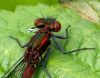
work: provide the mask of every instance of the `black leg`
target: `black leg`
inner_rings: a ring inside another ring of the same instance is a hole
[[[46,53],[42,59],[40,64],[41,64],[44,71],[48,77],[48,78],[52,78],[51,77],[46,68],[46,63],[47,65],[48,58],[50,54],[50,48],[49,46],[46,52]]]
[[[78,49],[67,52],[63,52],[63,54],[68,54],[81,51],[82,50],[95,50],[95,48],[80,48],[82,49]]]
[[[71,51],[67,52],[65,51],[59,46],[54,37],[52,37],[52,39],[54,42],[58,50],[60,50],[60,52],[62,52],[64,54],[69,54],[75,52],[77,52],[83,50],[95,50],[95,48],[84,48]]]
[[[60,39],[67,39],[68,37],[68,30],[70,26],[70,24],[66,29],[66,37],[62,36],[52,35],[54,37]]]
[[[28,43],[24,45],[21,45],[21,44],[18,39],[13,37],[14,36],[8,36],[13,39],[18,43],[21,48],[27,47]]]

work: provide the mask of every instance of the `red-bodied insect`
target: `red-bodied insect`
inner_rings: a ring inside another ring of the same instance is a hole
[[[21,48],[25,48],[26,46],[26,50],[24,55],[9,69],[7,73],[6,72],[2,78],[32,78],[32,75],[33,77],[35,71],[38,66],[42,66],[43,69],[48,77],[49,78],[51,78],[51,76],[46,69],[46,64],[51,51],[50,50],[51,38],[52,40],[55,44],[55,45],[59,51],[63,53],[64,54],[68,54],[82,50],[93,49],[95,48],[84,48],[71,51],[67,52],[66,52],[60,47],[55,38],[62,39],[67,39],[68,37],[68,28],[70,27],[69,25],[66,29],[66,37],[61,36],[53,35],[53,32],[59,32],[61,28],[61,26],[60,21],[59,23],[56,19],[49,17],[47,18],[42,18],[36,19],[35,24],[34,22],[35,27],[31,28],[30,31],[33,31],[37,29],[39,30],[35,31],[36,34],[33,36],[32,37],[28,43],[22,46],[19,41],[19,40],[11,36],[10,37],[15,40],[16,40],[19,45]]]

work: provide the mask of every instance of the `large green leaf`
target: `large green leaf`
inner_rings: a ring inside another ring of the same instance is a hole
[[[53,34],[65,35],[65,28],[69,26],[67,25],[71,25],[71,27],[69,31],[69,38],[66,40],[57,40],[61,47],[65,49],[67,51],[69,51],[85,47],[93,47],[97,49],[95,50],[85,50],[80,52],[67,55],[64,55],[57,50],[54,46],[55,45],[51,44],[51,54],[48,61],[47,66],[48,72],[51,74],[52,78],[99,78],[100,76],[100,34],[100,27],[93,23],[85,20],[80,17],[77,12],[74,11],[70,9],[63,8],[58,5],[54,6],[49,6],[40,4],[34,7],[32,6],[19,6],[15,11],[15,12],[6,11],[4,10],[0,11],[0,76],[1,76],[7,71],[9,67],[15,63],[21,56],[24,53],[25,49],[21,49],[17,43],[9,37],[9,35],[13,36],[19,39],[22,44],[24,44],[29,41],[32,35],[35,35],[27,30],[35,25],[33,24],[35,20],[36,19],[42,17],[50,17],[57,18],[57,20],[61,23],[62,27],[62,29],[59,33],[55,33]],[[47,78],[46,74],[45,74],[41,68],[39,68],[34,75],[35,77],[33,78]]]

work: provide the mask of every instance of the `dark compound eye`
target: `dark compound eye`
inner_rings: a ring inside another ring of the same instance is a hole
[[[54,30],[56,32],[60,31],[61,27],[61,24],[57,21],[55,21]]]
[[[34,23],[35,26],[39,28],[40,26],[40,28],[44,26],[44,22],[42,21],[45,19],[42,18],[38,18],[40,19],[37,19]]]
[[[50,27],[52,30],[52,31],[56,32],[60,31],[61,27],[61,24],[57,21],[53,21],[55,22],[51,24]]]

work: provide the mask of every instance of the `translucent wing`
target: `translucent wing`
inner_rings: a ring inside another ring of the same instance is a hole
[[[3,77],[0,78],[22,78],[23,71],[24,71],[27,64],[28,63],[23,62],[23,58],[25,57],[21,57],[9,70],[5,73]]]

